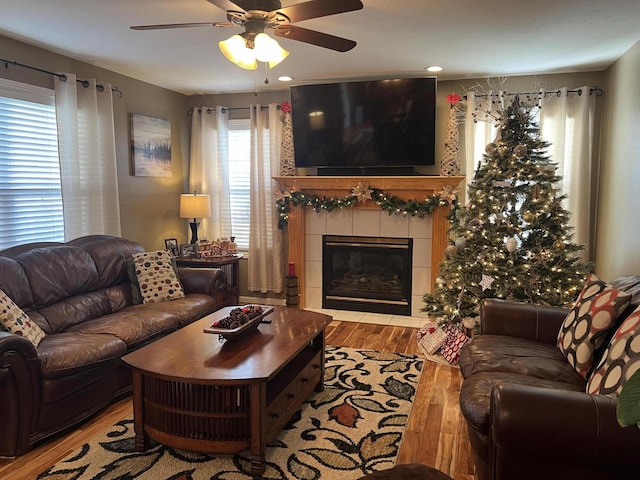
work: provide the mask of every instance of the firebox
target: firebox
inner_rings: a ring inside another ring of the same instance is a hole
[[[323,308],[406,315],[411,315],[413,238],[403,238],[323,235]]]

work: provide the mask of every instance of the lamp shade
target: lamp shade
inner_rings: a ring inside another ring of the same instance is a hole
[[[263,33],[259,33],[256,35],[245,33],[243,34],[236,34],[228,39],[218,43],[219,49],[227,59],[242,68],[252,70],[258,67],[257,61],[268,63],[269,67],[273,68],[285,59],[290,53],[282,48],[276,40]]]
[[[289,54],[289,52],[282,48],[276,40],[264,33],[260,33],[255,37],[254,44],[254,51],[256,60],[263,62],[268,62],[270,69],[274,67],[286,58]]]
[[[194,194],[182,194],[180,198],[180,218],[206,218],[211,216],[211,212],[210,195]]]
[[[252,70],[257,68],[257,62],[253,51],[249,48],[247,48],[245,39],[240,34],[236,34],[226,40],[218,42],[219,49],[228,60],[244,69]]]

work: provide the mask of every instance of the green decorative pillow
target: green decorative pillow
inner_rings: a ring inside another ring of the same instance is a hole
[[[557,345],[574,369],[586,379],[589,372],[593,366],[594,358],[594,352],[603,345],[607,331],[611,328],[619,314],[626,308],[630,301],[631,295],[621,291],[597,278],[594,274],[590,274],[574,305],[565,319],[559,331]]]
[[[37,347],[46,334],[38,325],[31,321],[27,314],[16,304],[8,297],[4,291],[0,290],[0,322],[5,329],[10,332],[24,337],[31,341],[34,346]]]
[[[143,303],[156,303],[184,297],[184,292],[173,265],[170,255],[164,250],[145,252],[133,254],[133,262],[138,283]]]
[[[640,367],[640,305],[634,312],[625,319],[616,331],[605,351],[601,360],[587,383],[587,393],[619,396],[625,383]]]

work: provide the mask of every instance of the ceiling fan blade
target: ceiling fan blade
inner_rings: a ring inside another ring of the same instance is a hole
[[[197,22],[195,23],[185,23],[169,24],[147,25],[131,26],[130,28],[134,30],[148,30],[167,29],[180,28],[203,27],[221,27],[236,26],[232,24],[227,22]]]
[[[224,11],[236,11],[243,12],[246,10],[235,3],[229,0],[206,0]]]
[[[287,38],[315,45],[341,52],[345,52],[353,49],[356,45],[355,41],[312,30],[290,25],[287,25],[274,28],[274,34],[280,37]]]
[[[305,2],[278,9],[277,11],[287,16],[292,23],[315,18],[354,11],[364,8],[361,0],[312,0]]]

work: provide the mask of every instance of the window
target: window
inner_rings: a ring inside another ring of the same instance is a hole
[[[235,237],[235,241],[239,249],[247,251],[249,247],[250,217],[250,119],[241,119],[239,120],[229,120],[229,140],[228,144],[229,152],[229,187],[232,233]]]
[[[0,79],[0,249],[24,243],[40,241],[64,241],[64,228],[56,120],[53,90]]]
[[[229,120],[229,188],[232,230],[237,245],[240,250],[249,251],[250,215],[251,135],[249,118]],[[269,156],[269,135],[265,133],[263,143],[263,154]]]

